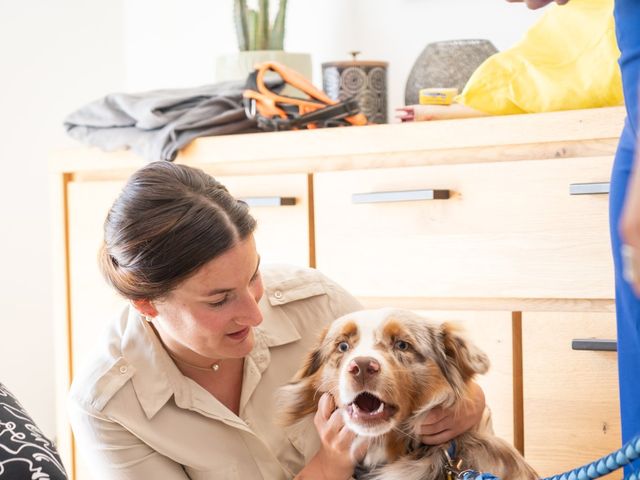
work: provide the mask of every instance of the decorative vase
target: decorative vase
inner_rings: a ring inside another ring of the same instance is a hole
[[[429,43],[422,52],[414,64],[407,81],[405,89],[405,104],[410,105],[419,103],[419,91],[424,88],[456,88],[461,91],[472,74],[484,60],[498,51],[490,41],[481,39],[462,39]]]

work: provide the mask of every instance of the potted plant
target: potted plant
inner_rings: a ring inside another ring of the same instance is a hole
[[[254,69],[255,64],[266,61],[277,61],[292,68],[311,80],[311,59],[309,54],[284,52],[285,27],[287,8],[287,0],[233,0],[233,14],[239,52],[218,56],[216,63],[216,81],[247,79],[248,74]]]
[[[247,0],[234,0],[234,18],[239,50],[244,51],[279,50],[283,50],[287,1],[281,0],[278,3],[278,9],[274,20],[270,22],[270,4],[269,0],[259,0],[257,9],[254,9],[247,5]]]

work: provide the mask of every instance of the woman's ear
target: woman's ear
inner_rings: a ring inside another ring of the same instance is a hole
[[[154,318],[158,315],[158,311],[150,300],[144,299],[142,300],[131,300],[132,306],[143,316],[150,319]]]

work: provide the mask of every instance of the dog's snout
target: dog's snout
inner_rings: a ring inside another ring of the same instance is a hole
[[[356,357],[349,362],[348,370],[353,376],[359,379],[363,380],[370,376],[378,374],[380,370],[380,366],[379,362],[375,359],[371,357]]]

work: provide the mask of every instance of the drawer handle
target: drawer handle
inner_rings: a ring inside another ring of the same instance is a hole
[[[572,339],[572,349],[575,350],[602,351],[617,351],[617,344],[616,340],[599,339],[595,338],[589,339]]]
[[[595,182],[593,183],[576,183],[570,185],[570,195],[583,195],[604,194],[608,194],[610,190],[610,182]]]
[[[262,197],[241,197],[237,199],[244,202],[250,207],[265,207],[288,206],[292,206],[296,204],[296,199],[297,198],[293,197],[266,196]]]
[[[434,189],[422,189],[420,190],[396,191],[361,193],[352,194],[352,203],[360,204],[371,203],[384,203],[391,202],[414,201],[441,199],[446,199],[450,198],[450,190]]]

